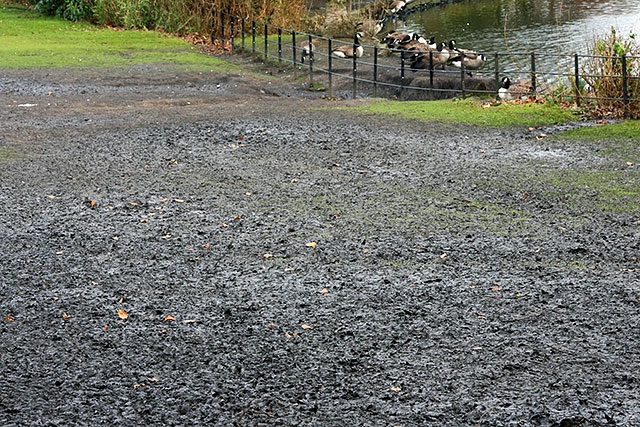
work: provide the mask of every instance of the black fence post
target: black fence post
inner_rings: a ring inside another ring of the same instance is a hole
[[[402,51],[401,49],[401,63],[400,76],[401,80],[400,96],[401,100],[404,95],[405,77],[405,65],[406,60],[405,56],[407,52],[403,49]]]
[[[254,20],[252,20],[252,53],[255,53],[256,51],[256,21]]]
[[[494,76],[496,88],[499,88],[500,82],[499,84],[500,79],[499,74],[499,56],[498,52],[495,52],[494,57]]]
[[[574,56],[574,75],[575,83],[574,81],[575,88],[576,106],[579,107],[580,105],[580,98],[579,77],[579,57],[577,53],[575,53]]]
[[[333,98],[332,87],[332,73],[333,75],[332,66],[332,57],[331,53],[332,49],[332,39],[328,38],[328,53],[329,51],[328,60],[328,85],[329,99]]]
[[[297,55],[296,36],[296,31],[294,30],[293,29],[291,33],[292,39],[292,56],[294,68],[294,70],[297,63]]]
[[[624,108],[624,118],[629,118],[629,99],[628,88],[627,65],[626,54],[623,53],[621,57],[622,73],[622,93]]]
[[[536,97],[537,89],[537,82],[536,61],[536,57],[534,52],[532,52],[531,55],[531,92],[532,90],[531,96],[535,98]]]
[[[231,47],[232,52],[233,50],[235,35],[235,17],[231,15],[230,16],[230,33]]]
[[[278,39],[278,62],[281,63],[282,61],[282,31],[280,27],[279,26],[277,31]]]
[[[314,62],[314,55],[312,41],[312,37],[309,33],[308,37],[309,53],[309,66],[310,82],[312,85],[313,81],[313,74],[314,66],[313,68]]]
[[[268,25],[266,22],[264,25],[264,58],[265,62],[267,61],[268,57]]]
[[[241,43],[242,49],[244,52],[245,46],[245,35],[246,31],[245,24],[245,17],[241,18]]]
[[[377,97],[377,85],[378,63],[378,46],[374,46],[373,59],[373,98]]]
[[[354,99],[356,98],[357,86],[357,47],[355,43],[353,45],[353,91],[352,98]]]
[[[465,95],[465,70],[464,63],[465,55],[463,51],[461,54],[460,64],[461,66],[461,74],[460,72],[461,80],[461,96],[464,97]]]

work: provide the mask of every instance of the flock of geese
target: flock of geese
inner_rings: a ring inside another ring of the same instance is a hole
[[[444,42],[436,43],[434,36],[427,40],[416,32],[410,34],[399,31],[389,31],[381,41],[392,52],[399,52],[405,60],[409,60],[411,69],[416,70],[427,69],[432,70],[439,65],[444,70],[447,65],[466,70],[470,75],[470,70],[477,70],[483,67],[486,61],[485,55],[476,51],[459,47],[454,39]],[[363,57],[364,49],[360,42],[363,35],[363,22],[356,26],[353,44],[345,44],[332,49],[330,55],[339,58]],[[500,87],[498,93],[499,99],[511,99],[509,89],[511,82],[508,77],[503,77],[500,81]],[[300,44],[301,52],[301,62],[304,63],[307,58],[312,58],[314,49],[313,43],[308,40]],[[390,13],[395,14],[403,10],[407,4],[414,0],[393,0],[388,9]],[[384,21],[376,21],[374,33],[381,31]]]
[[[410,69],[432,69],[439,65],[443,68],[448,65],[469,70],[476,70],[482,68],[486,60],[484,55],[475,51],[458,47],[455,40],[437,43],[434,36],[427,40],[416,33],[408,34],[397,31],[390,31],[381,41],[393,52],[400,52],[405,58],[410,60]],[[361,31],[356,31],[353,44],[339,46],[331,50],[331,55],[340,58],[362,57],[364,49],[360,42],[363,35]],[[304,63],[307,58],[313,55],[313,44],[306,40],[301,45],[301,62]]]

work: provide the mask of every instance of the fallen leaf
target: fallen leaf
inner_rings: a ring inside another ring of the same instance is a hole
[[[298,179],[294,178],[292,180],[291,178],[291,183],[295,183],[298,182]]]
[[[127,312],[123,309],[118,309],[117,312],[119,318],[123,320],[129,319],[128,318],[129,316]]]
[[[324,289],[323,287],[320,291],[321,294],[325,294],[330,292],[329,291],[326,287]]]
[[[247,196],[251,196],[253,194],[250,192],[245,192],[244,194]]]
[[[183,203],[186,201],[183,199],[174,199],[173,201],[177,203]]]
[[[135,206],[133,207],[138,206],[138,203],[136,202],[130,202],[130,205]]]
[[[166,315],[163,320],[166,321],[175,321],[177,320],[176,317],[170,315]]]
[[[169,240],[167,239],[171,239],[171,234],[167,234],[163,236],[162,235],[162,239]]]
[[[54,195],[49,195],[48,198],[50,199],[54,199],[57,197]]]
[[[390,390],[395,392],[399,392],[401,391],[401,387],[397,386],[393,387],[391,387]]]
[[[159,202],[164,203],[168,201],[170,199],[166,198],[162,198],[164,199],[160,199]]]
[[[221,227],[225,228],[229,226],[228,224],[223,222],[222,224],[221,222]]]
[[[148,223],[149,221],[149,219],[147,218],[142,218],[141,220],[140,218],[140,223]]]
[[[205,249],[209,249],[210,247],[210,243],[206,243],[204,246]]]
[[[154,377],[150,377],[152,378],[147,378],[149,382],[153,382],[154,383],[159,381],[158,378]]]
[[[304,330],[309,330],[313,329],[313,327],[309,325],[305,324],[302,324],[301,328]]]
[[[186,324],[191,324],[196,323],[196,320],[194,319],[187,319],[183,320],[183,323]]]
[[[480,346],[476,346],[476,347],[471,348],[474,350],[481,350],[484,348]]]
[[[446,253],[442,253],[444,254],[440,255],[441,260],[442,259],[446,259],[448,256],[448,254]]]
[[[8,322],[14,322],[15,320],[16,319],[12,316],[10,315],[6,315],[8,316],[5,316],[5,321]]]
[[[499,291],[500,289],[498,285],[494,285],[491,289],[493,291]]]
[[[277,327],[278,326],[274,323],[268,323],[267,326],[268,328],[273,329]]]
[[[62,316],[62,318],[66,320],[71,318],[72,316],[66,313],[63,313]]]
[[[315,242],[307,242],[305,246],[314,248],[317,247],[317,243]]]
[[[242,216],[240,215],[238,215],[233,219],[237,221],[242,219]]]
[[[264,254],[263,257],[267,259],[275,257],[273,256],[275,255],[268,253]]]

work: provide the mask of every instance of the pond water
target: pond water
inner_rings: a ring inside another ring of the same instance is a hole
[[[631,34],[636,34],[640,43],[640,0],[611,0],[599,1],[577,0],[467,0],[442,6],[435,6],[420,12],[406,14],[406,21],[391,21],[386,23],[384,31],[395,28],[407,31],[413,31],[429,36],[435,36],[438,41],[456,39],[458,46],[489,53],[495,52],[513,54],[522,54],[532,52],[556,55],[555,59],[545,59],[550,62],[557,61],[557,55],[584,54],[588,53],[588,46],[596,36],[609,34],[612,27],[627,38]]]
[[[626,36],[632,33],[637,34],[640,40],[640,0],[608,0],[602,1],[574,0],[468,0],[441,6],[436,6],[420,12],[408,14],[405,22],[388,22],[387,27],[395,26],[434,36],[439,40],[456,39],[459,45],[487,52],[502,52],[507,49],[517,53],[545,51],[568,53],[587,53],[587,43],[597,35],[609,33],[612,26]]]

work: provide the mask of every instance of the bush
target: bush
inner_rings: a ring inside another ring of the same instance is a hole
[[[621,37],[613,27],[608,35],[594,38],[589,49],[589,56],[582,66],[583,78],[587,85],[585,89],[589,91],[589,96],[594,98],[593,107],[599,115],[619,117],[631,117],[636,118],[640,117],[640,80],[638,76],[640,72],[640,57],[633,56],[633,52],[638,52],[638,44],[633,33],[626,37]],[[626,102],[622,101],[624,80],[622,76],[626,76],[628,99],[636,99]]]
[[[93,0],[31,0],[31,2],[34,6],[34,10],[47,15],[60,17],[68,20],[75,21],[86,19],[90,19],[92,15]]]

